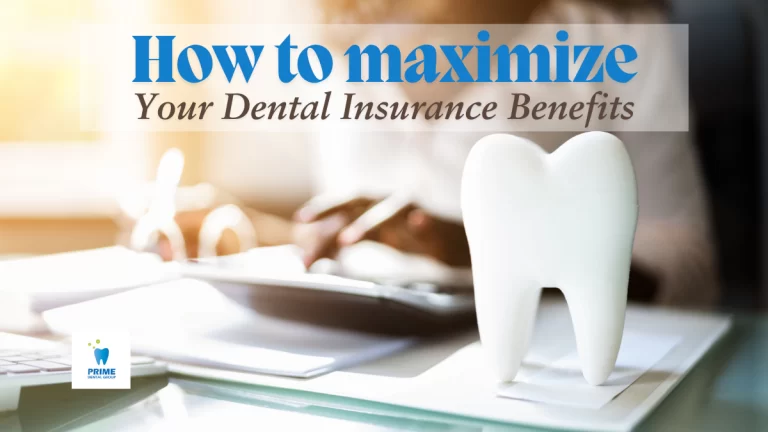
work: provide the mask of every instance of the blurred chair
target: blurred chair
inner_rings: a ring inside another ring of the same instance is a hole
[[[700,153],[706,181],[710,192],[723,289],[722,307],[726,308],[755,309],[768,300],[761,267],[764,259],[763,212],[768,191],[768,175],[762,173],[768,165],[768,150],[760,144],[765,137],[765,57],[760,55],[760,47],[765,48],[765,9],[762,0],[667,0],[671,22],[689,24],[690,83],[692,106],[695,115],[692,127]]]

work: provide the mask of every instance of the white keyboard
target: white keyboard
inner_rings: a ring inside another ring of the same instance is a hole
[[[69,344],[55,342],[7,333],[0,332],[0,412],[4,411],[15,410],[18,404],[18,398],[22,387],[64,383],[71,382],[71,354]],[[166,364],[148,357],[134,356],[131,360],[131,377],[165,374],[167,369]]]

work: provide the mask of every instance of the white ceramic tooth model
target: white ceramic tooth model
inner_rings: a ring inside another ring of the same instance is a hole
[[[603,384],[614,368],[623,334],[630,264],[638,211],[635,175],[629,156],[621,140],[607,133],[591,132],[574,137],[550,155],[531,141],[510,135],[490,135],[480,140],[472,149],[466,162],[462,183],[462,210],[471,252],[478,322],[483,348],[500,381],[510,381],[515,378],[528,346],[542,287],[556,287],[561,289],[568,303],[584,378],[591,385]]]

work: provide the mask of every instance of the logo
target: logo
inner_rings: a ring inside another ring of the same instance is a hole
[[[97,366],[100,365],[106,366],[109,358],[109,348],[105,348],[99,347],[101,340],[97,338],[94,344],[89,342],[88,344],[93,350],[95,361]],[[88,379],[114,379],[116,375],[114,368],[88,368]]]
[[[130,389],[130,353],[129,338],[127,332],[108,332],[79,332],[72,335],[72,389]]]

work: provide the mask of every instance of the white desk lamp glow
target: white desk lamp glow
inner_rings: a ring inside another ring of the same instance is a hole
[[[514,380],[527,351],[542,287],[556,287],[561,289],[569,306],[583,375],[589,385],[603,384],[613,370],[621,343],[625,317],[629,271],[638,211],[635,175],[628,153],[620,139],[607,133],[591,132],[574,137],[550,155],[533,142],[515,136],[498,134],[485,137],[474,146],[467,159],[462,180],[462,210],[471,253],[478,323],[483,349],[500,382]]]

